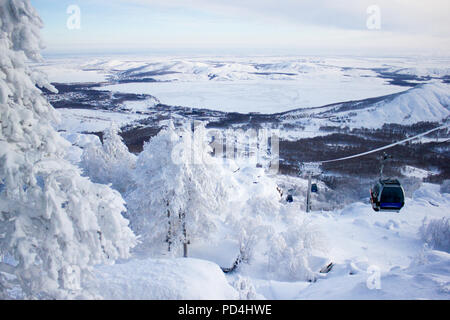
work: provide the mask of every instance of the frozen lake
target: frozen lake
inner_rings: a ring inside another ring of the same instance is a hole
[[[251,112],[268,113],[277,113],[299,108],[313,107],[350,100],[357,100],[399,92],[408,89],[407,87],[388,85],[383,79],[375,78],[368,78],[328,79],[324,77],[320,79],[290,80],[253,80],[219,81],[165,82],[135,83],[129,83],[105,86],[100,89],[125,93],[150,94],[158,98],[161,103],[169,105],[211,109],[221,111],[247,113]]]
[[[373,58],[337,57],[333,58],[307,57],[131,57],[114,58],[103,57],[99,58],[53,60],[37,67],[47,73],[51,81],[68,83],[83,82],[109,82],[111,85],[97,87],[97,89],[124,93],[147,94],[155,96],[161,103],[169,105],[243,113],[256,112],[270,114],[301,108],[316,107],[334,103],[376,97],[401,92],[410,88],[412,84],[444,79],[450,72],[448,59],[402,58]],[[132,109],[146,108],[135,104]]]

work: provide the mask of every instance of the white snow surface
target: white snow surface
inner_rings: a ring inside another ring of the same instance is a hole
[[[404,91],[406,87],[390,86],[384,85],[384,80],[358,77],[347,79],[341,75],[330,74],[321,76],[312,75],[300,80],[291,80],[279,79],[216,81],[203,80],[189,81],[141,83],[129,83],[106,86],[98,89],[116,92],[143,94],[151,94],[159,99],[163,103],[169,105],[211,109],[221,111],[247,113],[251,112],[268,113],[284,112],[293,109],[320,106],[336,102],[363,99],[368,97],[377,96]],[[348,90],[351,86],[352,90]]]
[[[99,88],[105,90],[128,93],[151,94],[164,104],[242,113],[252,112],[269,113],[282,112],[298,108],[314,107],[351,100],[357,100],[406,91],[407,87],[389,84],[388,79],[380,78],[373,68],[380,68],[394,74],[403,75],[428,76],[430,81],[449,74],[449,61],[445,59],[433,59],[381,58],[375,59],[351,57],[164,57],[128,57],[68,59],[54,59],[37,67],[48,73],[51,81],[60,82],[101,82],[107,78],[117,79],[136,78],[152,78],[159,82],[122,83]]]
[[[361,112],[357,112],[357,116],[353,117],[349,126],[361,126],[361,123],[364,123],[364,127],[371,128],[381,127],[385,123],[412,124],[422,121],[439,122],[450,115],[450,85],[435,82],[423,85],[410,89],[406,92],[397,96],[391,101],[383,102],[375,106],[373,110],[367,109]]]
[[[352,128],[368,128],[373,129],[380,128],[387,123],[393,123],[405,125],[409,125],[423,121],[434,122],[440,122],[446,119],[450,116],[450,85],[434,81],[430,83],[422,84],[392,96],[389,96],[364,108],[360,109],[356,106],[350,109],[338,110],[342,105],[341,103],[325,106],[321,108],[301,109],[288,112],[282,115],[283,122],[303,127],[302,129],[280,130],[280,134],[283,139],[296,139],[316,136],[320,134],[325,135],[328,133],[319,130],[321,126],[331,125]]]
[[[103,110],[79,109],[69,109],[63,108],[57,109],[62,117],[60,121],[56,126],[56,130],[65,131],[69,133],[96,132],[104,131],[106,129],[113,123],[122,126],[137,120],[146,118],[146,116],[135,113],[126,113]]]
[[[298,281],[282,281],[272,278],[272,273],[268,271],[266,257],[257,254],[249,264],[242,264],[236,272],[224,275],[217,264],[225,263],[220,267],[229,267],[238,250],[236,244],[229,240],[192,245],[191,254],[197,258],[151,259],[134,258],[111,266],[98,266],[95,270],[96,281],[91,284],[91,290],[107,299],[212,299],[216,300],[239,299],[318,299],[390,299],[450,299],[450,253],[427,247],[419,236],[418,231],[425,217],[429,219],[439,219],[450,216],[450,193],[440,193],[438,185],[425,183],[407,200],[405,208],[399,213],[374,212],[368,203],[354,203],[341,210],[326,212],[313,211],[307,218],[325,236],[328,248],[325,256],[309,256],[310,266],[317,272],[332,261],[334,265],[329,273],[320,274],[316,282]],[[284,220],[267,217],[275,228],[283,228]],[[285,207],[297,208],[304,199],[299,197]],[[225,229],[220,229],[215,239],[227,239]],[[298,209],[298,216],[305,216],[304,212]],[[302,184],[299,178],[297,183]]]
[[[119,263],[112,266],[98,266],[95,271],[96,281],[91,284],[91,290],[106,299],[113,300],[216,300],[232,300],[238,298],[238,293],[227,281],[219,266],[209,261],[189,258],[179,258],[175,259],[134,259],[124,263]]]
[[[341,210],[333,212],[321,212],[313,211],[310,216],[311,221],[327,236],[329,247],[327,256],[334,264],[333,269],[315,282],[282,282],[268,279],[262,274],[256,275],[256,264],[243,267],[240,274],[250,278],[256,291],[268,299],[414,299],[450,299],[450,254],[427,247],[420,238],[418,231],[425,217],[429,219],[438,219],[450,216],[450,194],[440,194],[438,185],[425,184],[414,193],[412,198],[407,198],[405,207],[398,213],[375,213],[368,203],[354,203]],[[378,286],[367,284],[379,274]]]
[[[32,65],[34,69],[40,70],[45,72],[49,81],[52,83],[76,83],[97,82],[101,82],[105,81],[106,74],[101,73],[97,70],[84,70],[80,68],[78,62],[65,61],[55,60],[55,61],[43,63],[35,63]]]

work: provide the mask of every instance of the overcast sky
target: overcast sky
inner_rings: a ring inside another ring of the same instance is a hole
[[[114,52],[125,53],[152,52],[236,54],[348,54],[377,56],[418,54],[447,56],[450,52],[450,1],[446,0],[368,0],[159,0],[30,0],[41,16],[45,26],[42,34],[47,47],[46,52],[92,53],[97,52]],[[77,5],[80,10],[79,20],[73,12],[66,12],[70,5]],[[80,29],[68,28],[67,21],[73,27],[80,21]]]

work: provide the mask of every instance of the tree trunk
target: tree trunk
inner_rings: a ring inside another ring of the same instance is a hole
[[[182,223],[183,233],[183,257],[187,258],[188,256],[188,245],[187,232],[186,225],[185,212],[184,212],[180,214],[180,219]]]
[[[172,234],[170,216],[170,210],[167,210],[168,224],[167,240],[168,244],[168,252],[172,251],[171,250],[172,238]],[[169,202],[167,200],[167,206],[169,206]]]
[[[183,257],[186,258],[188,257],[188,244],[185,242],[183,245]]]

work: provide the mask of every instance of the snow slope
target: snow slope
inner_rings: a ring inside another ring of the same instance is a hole
[[[64,60],[56,59],[58,60],[47,61],[44,63],[35,63],[32,65],[34,69],[44,71],[48,78],[51,83],[75,83],[98,82],[102,82],[106,80],[106,74],[98,70],[87,70],[80,67],[80,61],[76,59],[74,60]]]
[[[118,112],[102,110],[82,109],[68,109],[62,108],[57,110],[61,115],[61,121],[56,125],[56,129],[62,131],[66,131],[70,133],[95,132],[103,131],[110,126],[113,122],[120,126],[123,126],[137,120],[146,118],[146,116],[131,112],[129,113]]]
[[[303,126],[305,130],[300,130],[299,134],[302,135],[301,131],[310,132],[313,136],[320,133],[318,129],[322,126],[337,126],[353,128],[380,128],[387,123],[392,123],[408,125],[423,121],[436,122],[440,122],[446,119],[450,116],[450,85],[438,82],[423,84],[400,93],[374,98],[356,101],[350,101],[343,103],[338,103],[316,108],[300,109],[289,111],[281,114],[280,119],[286,123]],[[290,138],[296,137],[295,132],[287,132]]]
[[[217,265],[208,261],[189,258],[179,258],[177,259],[134,259],[124,263],[116,264],[112,266],[98,266],[94,272],[96,279],[90,286],[90,290],[106,299],[113,300],[209,300],[230,300],[238,298],[238,293],[228,283],[223,273]]]
[[[214,245],[214,249],[198,245],[193,252],[202,258],[154,259],[141,259],[137,257],[111,266],[97,266],[94,271],[95,281],[90,283],[89,290],[108,299],[211,299],[215,300],[232,299],[358,299],[443,299],[450,300],[450,253],[427,247],[418,232],[424,218],[432,219],[449,218],[450,206],[450,194],[440,192],[438,185],[424,184],[407,201],[405,208],[399,213],[375,213],[367,203],[356,203],[335,212],[312,212],[307,218],[324,234],[328,244],[327,257],[316,258],[311,265],[317,272],[330,261],[335,264],[329,273],[319,274],[316,282],[300,281],[282,281],[273,279],[264,256],[257,254],[249,264],[243,264],[233,273],[224,275],[217,264],[211,261],[223,260],[236,254],[236,247],[228,240],[221,246]],[[282,228],[283,220],[269,218],[275,228]],[[298,207],[303,198],[299,197],[292,203],[284,206]],[[226,233],[215,236],[226,238]],[[298,216],[306,215],[298,210]]]
[[[364,126],[369,128],[380,127],[385,123],[412,124],[422,121],[439,122],[450,115],[450,86],[446,84],[435,83],[424,84],[397,95],[392,101],[384,101],[373,106],[373,109],[367,109],[353,117],[351,125],[365,122]]]
[[[339,211],[331,212],[321,212],[313,211],[310,216],[311,222],[318,227],[327,237],[329,246],[328,257],[334,264],[333,269],[315,282],[285,282],[275,281],[259,276],[255,277],[257,266],[263,261],[256,261],[252,264],[242,268],[239,276],[246,277],[253,287],[256,293],[264,295],[268,299],[450,299],[450,253],[431,249],[426,246],[418,233],[424,218],[437,219],[450,216],[450,193],[440,193],[438,185],[425,184],[414,193],[412,198],[408,198],[405,206],[400,213],[375,213],[368,203],[355,203]],[[229,276],[234,280],[236,276]]]

